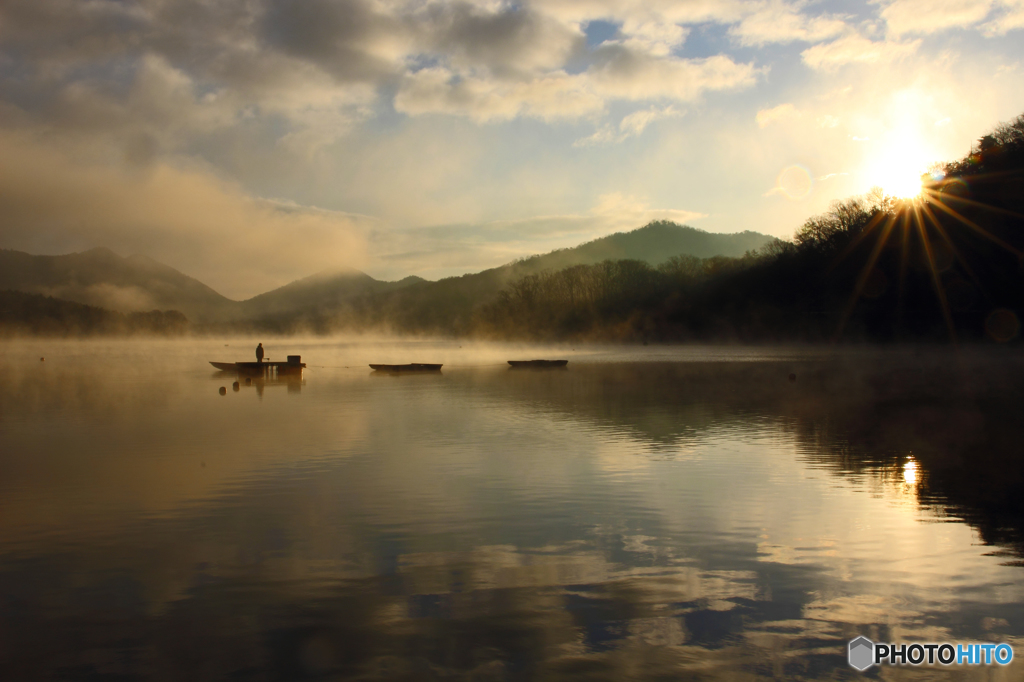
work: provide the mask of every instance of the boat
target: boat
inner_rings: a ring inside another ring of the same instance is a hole
[[[307,363],[301,363],[301,356],[295,355],[289,355],[286,362],[273,361],[253,362],[218,362],[210,361],[210,364],[218,370],[250,375],[268,375],[301,374]]]
[[[393,372],[423,372],[440,371],[443,364],[412,363],[410,364],[395,365],[389,364],[370,364],[371,369],[376,371]]]
[[[539,359],[535,360],[511,360],[507,361],[510,366],[515,369],[526,368],[563,368],[567,366],[569,360],[548,360]]]
[[[224,371],[237,371],[236,363],[212,362],[211,360],[210,364],[219,370]]]

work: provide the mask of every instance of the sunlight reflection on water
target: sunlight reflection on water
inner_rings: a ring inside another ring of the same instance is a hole
[[[971,405],[920,404],[921,396],[838,366],[821,350],[661,348],[654,349],[459,347],[456,343],[332,344],[322,341],[266,343],[269,353],[301,352],[310,367],[301,382],[259,382],[219,395],[234,379],[211,371],[206,360],[241,355],[215,340],[193,343],[46,343],[46,368],[38,367],[39,346],[14,342],[5,349],[0,414],[0,624],[0,666],[24,680],[167,674],[188,679],[353,677],[414,678],[653,677],[699,671],[707,677],[830,677],[846,669],[844,643],[855,636],[936,641],[968,637],[1016,644],[1023,628],[1021,568],[1005,560],[1016,551],[1011,537],[995,553],[978,538],[991,532],[983,503],[939,486],[957,443],[927,440],[936,423],[976,424]],[[515,372],[503,365],[504,357],[555,355],[573,353],[568,372]],[[372,361],[445,361],[440,374],[376,377],[365,365]]]

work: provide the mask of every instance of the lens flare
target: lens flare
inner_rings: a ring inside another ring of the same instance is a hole
[[[783,169],[778,175],[775,188],[770,192],[781,194],[792,200],[801,200],[808,196],[813,188],[813,181],[810,171],[802,165],[792,165]]]

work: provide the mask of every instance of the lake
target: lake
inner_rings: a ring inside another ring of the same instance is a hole
[[[308,366],[301,379],[241,381],[213,370],[208,361],[253,360],[256,340],[128,341],[10,341],[0,344],[0,666],[3,680],[213,680],[852,679],[865,675],[890,678],[1022,679],[1023,666],[876,666],[861,674],[847,664],[847,643],[861,634],[876,642],[993,642],[1010,644],[1021,656],[1024,631],[1024,355],[1011,349],[858,349],[461,345],[457,342],[263,338],[269,360],[300,353]],[[370,372],[367,363],[444,362],[443,372],[396,376]],[[509,370],[505,359],[568,358],[565,370]]]

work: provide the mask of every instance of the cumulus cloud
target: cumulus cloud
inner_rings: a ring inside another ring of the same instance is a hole
[[[479,6],[460,2],[456,3],[429,3],[415,17],[423,48],[437,55],[445,55],[447,61],[457,68],[483,70],[499,75],[550,71],[560,69],[572,54],[583,48],[585,39],[578,26],[563,23],[527,7],[513,9],[507,6]]]
[[[670,99],[682,102],[693,101],[709,91],[732,89],[751,86],[763,71],[750,63],[737,63],[727,56],[718,55],[704,59],[660,58],[632,50],[623,45],[601,45],[598,65],[586,73],[596,92],[608,98],[630,100]]]
[[[382,0],[141,0],[137,2],[57,0],[9,0],[0,7],[0,49],[14,57],[18,69],[0,69],[0,84],[13,95],[8,102],[53,125],[88,122],[118,133],[133,127],[156,143],[158,153],[187,147],[188,136],[256,119],[291,147],[307,151],[330,143],[373,114],[378,97],[394,91],[396,109],[406,114],[446,113],[484,122],[526,116],[548,121],[590,116],[615,99],[692,101],[707,91],[750,86],[758,70],[722,54],[703,60],[683,60],[674,53],[689,34],[684,22],[730,19],[742,15],[740,3],[559,2],[519,5],[497,2]],[[617,19],[621,38],[589,52],[582,26],[590,16]]]
[[[523,80],[508,80],[460,74],[445,67],[425,68],[404,78],[394,101],[396,110],[412,115],[439,113],[468,116],[478,121],[505,120],[525,115],[545,120],[576,119],[602,111],[609,100],[641,101],[656,100],[694,101],[709,91],[732,89],[752,85],[761,71],[750,64],[737,63],[728,57],[718,56],[705,59],[660,58],[631,50],[623,45],[603,46],[599,65],[583,73],[571,74],[561,71]]]
[[[791,103],[785,103],[775,107],[758,111],[756,118],[756,122],[760,128],[764,128],[770,124],[788,119],[796,118],[800,116],[799,110]]]
[[[771,43],[787,43],[797,41],[816,42],[837,36],[846,30],[847,25],[844,17],[831,15],[811,16],[801,12],[807,2],[788,3],[777,0],[772,0],[768,2],[758,3],[755,10],[743,18],[741,22],[731,27],[729,33],[744,46],[761,46]]]
[[[875,0],[881,6],[880,15],[885,21],[889,32],[896,36],[907,34],[929,34],[952,29],[966,29],[978,27],[987,35],[1003,35],[1010,31],[1024,28],[1024,0]]]
[[[593,135],[574,141],[574,146],[581,147],[622,142],[631,137],[641,135],[648,125],[657,120],[682,116],[683,112],[679,111],[673,105],[662,107],[652,107],[632,112],[621,119],[617,128],[607,125],[600,127]]]
[[[989,21],[982,25],[982,29],[988,36],[1003,35],[1013,30],[1024,29],[1024,0],[1004,0],[998,8],[994,17]]]
[[[907,42],[873,41],[858,35],[849,35],[831,42],[818,44],[805,50],[801,53],[802,60],[811,68],[821,70],[832,70],[848,64],[863,64],[882,65],[911,55],[919,48],[921,41],[917,40]]]
[[[739,20],[749,11],[749,3],[742,0],[690,0],[686,2],[675,0],[546,0],[543,4],[545,12],[566,22],[583,22],[592,20],[629,17],[638,22],[645,19],[664,24],[693,24],[706,22],[727,23]]]
[[[435,113],[464,115],[481,122],[511,119],[521,115],[527,115],[544,120],[573,119],[600,111],[604,106],[604,100],[589,87],[586,78],[559,72],[528,80],[501,81],[497,79],[471,76],[463,77],[444,67],[435,67],[421,70],[405,78],[394,100],[395,110],[412,115]]]
[[[893,0],[889,2],[879,2],[882,6],[880,14],[885,21],[889,32],[896,36],[907,34],[927,34],[952,28],[965,28],[981,22],[987,17],[996,3],[991,0]]]
[[[654,107],[647,109],[634,112],[624,117],[620,123],[619,127],[622,132],[630,136],[640,135],[650,123],[660,119],[679,116],[682,114],[675,107],[671,106],[660,108]]]

